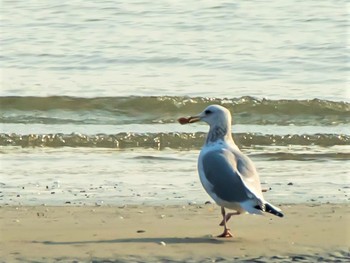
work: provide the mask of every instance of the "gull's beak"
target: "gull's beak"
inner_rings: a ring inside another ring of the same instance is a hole
[[[193,123],[201,120],[201,116],[199,115],[195,115],[197,116],[183,117],[179,118],[178,121],[179,123],[183,125],[184,124]]]

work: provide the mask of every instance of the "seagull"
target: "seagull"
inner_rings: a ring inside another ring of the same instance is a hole
[[[205,143],[201,150],[198,160],[198,169],[200,180],[204,188],[211,198],[221,207],[222,221],[220,225],[224,227],[224,232],[217,237],[233,237],[227,225],[228,220],[234,215],[238,215],[244,213],[257,214],[262,215],[264,211],[280,217],[284,217],[282,211],[265,200],[263,196],[259,176],[255,167],[251,159],[242,153],[234,142],[231,133],[231,115],[229,110],[219,105],[209,105],[204,111],[197,115],[188,117],[182,117],[177,120],[181,124],[188,124],[203,121],[207,123],[210,127]],[[226,213],[225,208],[235,211],[230,213]]]

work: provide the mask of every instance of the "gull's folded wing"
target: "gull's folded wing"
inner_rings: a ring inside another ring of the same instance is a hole
[[[240,156],[236,156],[228,150],[221,149],[219,150],[209,151],[202,157],[202,165],[205,176],[212,186],[213,190],[218,197],[228,202],[242,202],[255,198],[261,201],[263,199],[261,194],[259,178],[255,171],[255,168],[245,167],[246,163],[243,163],[247,160],[242,160]],[[241,174],[240,170],[243,170],[244,175]],[[250,171],[255,173],[253,174],[249,174]]]

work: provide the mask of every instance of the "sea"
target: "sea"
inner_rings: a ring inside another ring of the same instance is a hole
[[[204,123],[181,125],[176,121],[179,117],[197,114],[210,104],[219,104],[229,109],[233,117],[232,131],[235,142],[254,162],[260,175],[265,198],[276,205],[302,203],[345,203],[350,201],[350,138],[349,35],[348,2],[344,0],[263,1],[259,0],[232,1],[210,0],[194,1],[176,0],[148,1],[144,0],[66,1],[39,1],[3,0],[1,4],[1,41],[0,140],[0,205],[113,205],[144,204],[148,205],[203,204],[211,199],[201,187],[197,170],[197,159],[209,127]]]

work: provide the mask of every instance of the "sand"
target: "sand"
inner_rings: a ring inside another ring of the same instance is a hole
[[[58,207],[34,206],[4,206],[0,207],[1,237],[1,262],[8,262],[203,262],[314,262],[318,261],[337,262],[346,262],[350,260],[349,252],[350,242],[349,224],[350,220],[348,204],[330,204],[286,205],[282,206],[286,216],[282,218],[268,215],[264,216],[242,215],[233,217],[228,223],[235,238],[227,239],[215,238],[223,231],[219,224],[221,219],[219,207],[212,204],[205,205],[151,206],[131,206],[115,207],[111,206],[87,207],[62,206]]]

